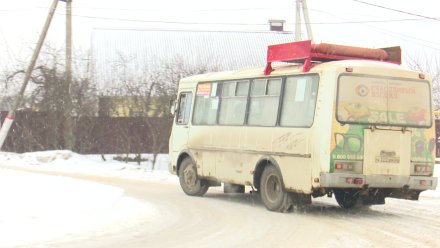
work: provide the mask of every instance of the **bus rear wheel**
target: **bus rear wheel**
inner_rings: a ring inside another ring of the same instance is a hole
[[[336,200],[340,207],[344,208],[345,209],[350,209],[354,208],[357,204],[359,197],[357,190],[343,189],[334,189],[333,192],[335,196]]]
[[[291,210],[292,206],[292,200],[290,196],[284,189],[282,178],[280,171],[273,165],[268,165],[264,170],[261,177],[260,186],[261,198],[266,208],[271,211],[285,212]]]
[[[209,183],[205,180],[198,178],[197,171],[195,163],[189,158],[185,158],[182,162],[179,171],[179,180],[181,187],[186,194],[192,196],[202,196],[208,191],[209,187]]]

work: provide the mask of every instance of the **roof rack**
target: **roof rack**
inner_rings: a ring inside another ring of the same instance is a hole
[[[401,64],[401,50],[399,46],[386,48],[374,49],[323,43],[319,44],[312,44],[311,40],[307,40],[305,41],[293,42],[268,46],[267,59],[267,64],[264,71],[264,75],[269,75],[274,70],[271,65],[272,62],[290,62],[303,64],[303,72],[308,72],[312,66],[312,61],[328,62],[331,61],[352,59],[357,60],[372,60],[388,62],[396,64]]]

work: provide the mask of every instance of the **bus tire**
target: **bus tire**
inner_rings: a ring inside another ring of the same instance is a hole
[[[179,171],[179,181],[182,189],[187,195],[194,196],[202,196],[208,191],[209,187],[209,183],[205,180],[198,178],[197,171],[195,163],[193,162],[191,158],[185,158],[182,162]]]
[[[359,197],[358,193],[356,190],[344,189],[334,189],[333,192],[335,196],[335,198],[340,207],[344,208],[345,209],[351,209],[357,206],[358,201]]]
[[[285,191],[281,174],[279,170],[273,165],[268,165],[264,170],[261,177],[260,184],[260,192],[261,198],[266,208],[271,211],[284,212],[290,211],[292,208],[292,200],[290,194]]]

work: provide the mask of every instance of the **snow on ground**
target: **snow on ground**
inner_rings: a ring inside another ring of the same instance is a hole
[[[65,150],[56,150],[54,151],[47,151],[27,153],[20,154],[0,152],[0,165],[26,169],[49,171],[60,171],[70,173],[74,173],[90,175],[98,175],[112,177],[138,179],[151,179],[164,181],[167,180],[176,180],[176,176],[171,176],[168,172],[168,155],[159,155],[153,172],[150,161],[143,162],[139,165],[133,162],[128,163],[112,160],[116,155],[105,155],[106,162],[102,159],[101,155],[81,155]],[[142,155],[142,158],[149,158],[149,155]],[[138,173],[140,172],[149,172],[147,173]]]
[[[135,163],[126,163],[113,160],[113,155],[105,155],[105,162],[100,155],[80,155],[69,151],[61,150],[19,154],[0,152],[0,247],[26,246],[26,244],[45,243],[52,240],[68,240],[76,235],[93,230],[94,235],[102,235],[135,225],[139,219],[146,221],[153,221],[160,218],[160,211],[152,205],[126,196],[123,189],[88,181],[59,176],[54,176],[15,170],[10,170],[15,168],[36,171],[56,172],[131,179],[136,180],[163,181],[177,183],[179,179],[174,175],[170,175],[167,170],[168,155],[159,155],[155,170],[151,170],[151,162],[142,162],[139,166]],[[440,199],[440,186],[436,190],[426,191],[421,194],[421,199],[428,199],[411,203],[418,205],[438,204],[437,201],[428,201],[431,199]],[[435,176],[440,177],[440,165],[436,165]],[[429,206],[425,208],[437,212],[437,207]],[[393,201],[401,201],[394,199],[389,199]]]
[[[79,174],[166,181],[177,180],[165,171],[166,156],[159,157],[158,170],[153,172],[147,168],[148,164],[140,166],[114,161],[108,156],[109,161],[104,162],[100,156],[85,156],[76,154],[69,151],[48,151],[41,152],[18,154],[0,152],[0,247],[24,246],[56,239],[67,240],[74,235],[88,232],[93,230],[94,235],[99,235],[134,225],[138,220],[146,221],[158,218],[159,212],[153,206],[126,196],[121,188],[101,184],[82,180],[59,176],[53,176],[10,169],[16,168]]]

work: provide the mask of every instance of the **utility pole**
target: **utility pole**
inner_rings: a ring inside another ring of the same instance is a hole
[[[71,74],[72,62],[72,0],[66,0],[66,80],[69,87],[71,83],[72,72]]]
[[[313,41],[313,36],[311,28],[310,20],[308,12],[308,8],[307,5],[306,0],[296,0],[296,14],[295,35],[295,41],[300,41],[302,40],[301,33],[301,25],[302,27],[301,18],[301,11],[303,12],[304,20],[306,27],[308,39]]]
[[[63,134],[64,144],[64,148],[71,150],[74,148],[73,122],[72,111],[73,107],[72,106],[71,92],[72,76],[72,0],[65,0],[66,4],[66,50],[65,54],[66,58],[66,81],[64,87],[64,116]]]
[[[24,93],[31,76],[43,44],[48,31],[56,9],[59,0],[53,0],[50,10],[43,28],[38,41],[35,49],[32,56],[31,61],[27,68],[23,81],[22,86],[14,101],[12,106],[8,113],[2,126],[0,130],[0,151],[8,134],[10,127],[11,127],[15,117],[15,113],[18,107],[22,102]]]
[[[295,31],[295,41],[300,41],[302,40],[301,35],[301,0],[296,0],[296,14]]]

